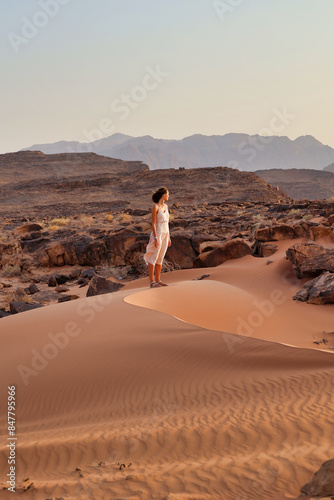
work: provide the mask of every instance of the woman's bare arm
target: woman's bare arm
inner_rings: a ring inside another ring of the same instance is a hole
[[[156,221],[158,208],[157,208],[155,204],[152,209],[152,227],[153,235],[156,239],[157,238],[156,225]]]

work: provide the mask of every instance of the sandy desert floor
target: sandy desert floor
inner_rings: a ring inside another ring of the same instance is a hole
[[[249,256],[209,269],[192,269],[163,274],[168,287],[149,290],[147,278],[128,283],[120,292],[52,305],[1,319],[1,429],[0,463],[1,469],[0,500],[19,496],[29,499],[94,499],[261,500],[297,498],[301,486],[310,480],[324,461],[333,457],[333,414],[334,350],[333,305],[317,306],[293,301],[292,297],[305,281],[297,281],[284,251],[295,242],[282,241],[268,266],[267,260]],[[16,495],[4,490],[8,470],[7,386],[16,386]],[[204,280],[193,280],[205,273],[211,276]],[[327,343],[313,344],[325,338]]]

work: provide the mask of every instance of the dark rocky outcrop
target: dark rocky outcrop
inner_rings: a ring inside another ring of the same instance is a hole
[[[298,292],[293,298],[293,299],[314,304],[321,305],[325,304],[334,303],[334,273],[326,272],[320,276],[308,282],[304,285],[303,289]]]
[[[289,225],[285,224],[281,224],[279,225],[274,225],[270,227],[261,228],[257,230],[255,236],[256,240],[261,242],[278,241],[288,239],[293,239],[295,235],[293,227]]]
[[[176,234],[172,238],[172,245],[167,249],[166,258],[169,261],[179,266],[184,269],[193,267],[193,262],[197,255],[193,247],[191,239],[192,235],[188,233],[181,232]]]
[[[103,277],[95,275],[92,279],[86,294],[87,297],[97,295],[114,292],[117,291],[124,286],[123,284],[115,283]]]
[[[303,486],[300,491],[304,495],[308,495],[311,497],[317,497],[315,498],[325,497],[334,498],[334,459],[327,461],[323,463],[321,467],[315,474],[312,480],[308,483]]]
[[[225,243],[221,246],[211,251],[202,253],[195,259],[193,263],[193,267],[197,268],[206,267],[214,267],[224,263],[224,262],[228,260],[240,258],[246,255],[249,255],[253,253],[251,246],[245,241],[241,239],[237,238],[229,241]]]
[[[272,243],[260,242],[256,241],[253,247],[254,255],[256,255],[260,257],[268,257],[275,253],[278,249],[277,245],[276,245]]]
[[[10,303],[10,312],[11,314],[15,314],[21,312],[23,312],[42,307],[44,306],[41,304],[33,303],[29,303],[18,301],[13,301],[11,302]]]
[[[206,242],[210,243],[211,242],[220,242],[220,240],[217,236],[211,235],[197,234],[199,235],[193,235],[191,238],[191,242],[194,249],[196,253],[201,253],[200,248],[203,243]]]
[[[334,247],[322,245],[314,243],[298,243],[287,249],[286,254],[287,258],[291,261],[298,278],[309,278],[317,276],[326,271],[334,272]]]

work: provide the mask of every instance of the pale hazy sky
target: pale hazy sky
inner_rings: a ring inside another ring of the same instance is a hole
[[[1,110],[0,153],[15,151],[33,144],[69,140],[85,141],[118,132],[136,136],[151,135],[158,138],[177,139],[197,133],[208,135],[235,132],[285,135],[293,139],[301,135],[311,134],[323,143],[334,147],[333,117],[334,113],[334,29],[334,0],[9,0],[0,3],[1,47]],[[283,119],[274,118],[283,114]]]

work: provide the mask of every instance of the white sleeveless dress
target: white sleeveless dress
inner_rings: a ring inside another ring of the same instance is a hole
[[[161,265],[162,263],[168,247],[169,235],[169,217],[168,206],[165,204],[166,208],[164,212],[163,212],[158,205],[158,208],[156,220],[156,229],[157,237],[159,245],[157,248],[155,245],[155,241],[153,231],[151,233],[149,242],[146,248],[146,252],[143,256],[146,264],[157,264]]]

